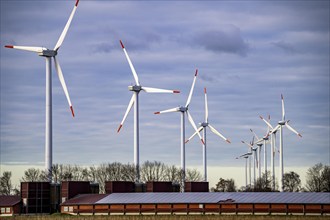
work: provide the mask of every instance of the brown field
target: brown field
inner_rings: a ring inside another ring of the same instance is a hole
[[[290,215],[286,216],[282,215],[272,215],[274,216],[266,215],[187,215],[161,215],[143,216],[139,215],[131,216],[74,216],[66,215],[54,214],[52,215],[41,215],[19,216],[0,218],[0,219],[17,220],[22,220],[26,219],[31,220],[59,220],[63,219],[72,220],[116,220],[150,220],[154,219],[161,220],[200,220],[198,219],[207,220],[278,220],[276,219],[283,220],[299,220],[303,219],[308,220],[329,220],[330,216],[316,216]]]

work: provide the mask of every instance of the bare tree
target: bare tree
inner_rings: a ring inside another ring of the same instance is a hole
[[[166,181],[170,181],[175,183],[179,183],[180,181],[180,171],[176,166],[172,165],[171,166],[167,166],[165,167],[164,176],[164,180]]]
[[[166,168],[165,164],[160,162],[155,161],[153,162],[147,161],[142,164],[140,172],[141,176],[141,180],[145,182],[152,181],[161,181],[165,179],[165,172]]]
[[[291,192],[298,192],[300,191],[301,183],[300,176],[296,173],[292,171],[288,173],[285,173],[283,179],[283,183],[284,191]]]
[[[330,166],[325,165],[324,167],[321,175],[323,185],[322,183],[322,186],[323,190],[322,191],[326,192],[330,192]]]
[[[24,176],[22,177],[21,182],[34,182],[43,181],[43,176],[41,176],[41,170],[33,168],[31,168],[27,169],[24,173]]]
[[[202,176],[200,172],[196,169],[187,169],[186,172],[186,181],[200,181],[202,180]]]
[[[1,177],[0,175],[0,195],[10,195],[13,189],[12,182],[11,184],[11,179],[12,173],[9,171],[4,171],[2,175]]]
[[[211,191],[216,192],[234,192],[236,191],[236,187],[235,182],[233,179],[226,179],[220,178],[218,183],[217,183],[215,188],[213,187],[212,186]]]
[[[271,186],[272,179],[271,178],[270,172],[268,170],[267,175],[264,172],[261,177],[257,179],[256,183],[253,188],[253,191],[258,192],[268,192],[272,191]]]
[[[321,163],[317,163],[319,164],[316,164],[312,167],[308,169],[306,179],[306,184],[305,186],[308,191],[315,192],[329,192],[330,190],[330,179],[329,181],[330,173],[330,167],[326,165],[325,166]]]

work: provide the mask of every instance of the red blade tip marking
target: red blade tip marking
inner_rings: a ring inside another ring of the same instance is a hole
[[[154,114],[160,114],[160,112],[154,112]]]
[[[76,8],[78,6],[79,0],[77,0],[75,4]]]
[[[186,140],[185,143],[188,143],[189,141],[190,140]]]
[[[244,143],[246,142],[242,141],[240,142]]]
[[[14,48],[14,46],[10,45],[5,45],[5,48]]]
[[[230,140],[226,139],[226,142],[231,143]]]
[[[74,107],[70,106],[70,109],[73,117],[75,117],[73,108]]]
[[[297,135],[300,137],[302,137],[302,135],[300,134]]]
[[[178,90],[174,90],[173,93],[180,93],[180,91]]]
[[[204,89],[204,93],[206,94],[207,93],[206,90],[206,86]]]
[[[120,43],[123,49],[125,48],[121,40],[120,39]]]
[[[205,143],[203,139],[201,139],[202,144],[205,145]]]
[[[196,69],[195,75],[196,77],[198,73],[198,69]]]
[[[283,95],[281,93],[281,98],[283,101]]]
[[[263,117],[262,116],[258,116],[261,118],[259,119],[263,119]]]
[[[123,125],[121,123],[117,131],[118,134]]]

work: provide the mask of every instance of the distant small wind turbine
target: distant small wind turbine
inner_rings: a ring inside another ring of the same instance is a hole
[[[250,150],[250,152],[251,154],[253,150],[253,152],[253,180],[254,180],[253,184],[255,187],[256,181],[256,165],[258,168],[257,153],[257,149],[259,148],[255,147],[254,146],[254,137],[253,137],[251,142],[249,143],[244,142],[246,141],[240,141],[244,144],[246,144],[249,148]]]
[[[284,166],[283,163],[283,131],[282,127],[284,126],[288,128],[291,131],[296,134],[300,137],[302,137],[303,136],[299,133],[288,124],[290,120],[285,120],[285,113],[284,102],[284,98],[282,94],[281,93],[282,109],[282,120],[278,122],[278,125],[273,129],[271,133],[275,133],[278,129],[280,132],[280,180],[279,187],[281,192],[282,192],[284,191],[283,186]]]
[[[237,156],[236,159],[244,158],[245,160],[245,187],[248,187],[248,180],[247,173],[248,159],[252,154],[252,152],[247,152],[249,153],[246,153],[242,155],[241,154],[238,158]],[[249,175],[250,173],[250,186],[251,184],[251,171],[250,169]],[[249,167],[251,169],[251,163]]]
[[[28,51],[37,53],[38,55],[46,58],[46,119],[45,142],[45,168],[48,173],[48,178],[51,182],[52,174],[52,75],[51,58],[53,58],[55,63],[55,67],[60,81],[68,102],[69,104],[72,115],[74,118],[74,113],[67,88],[61,68],[59,62],[56,58],[58,51],[62,44],[64,40],[78,5],[79,1],[80,0],[76,0],[76,2],[68,20],[54,48],[55,49],[48,49],[44,47],[25,46],[21,46],[7,45],[4,47],[8,48]]]
[[[143,91],[147,93],[180,93],[180,91],[176,90],[168,90],[155,88],[145,87],[141,86],[139,82],[138,76],[132,63],[130,59],[122,41],[120,41],[120,43],[124,52],[129,65],[136,83],[134,86],[129,86],[128,89],[133,92],[133,94],[131,98],[126,111],[117,131],[119,133],[134,103],[134,158],[135,174],[136,174],[135,178],[135,182],[140,182],[140,178],[139,157],[139,96],[138,96],[140,91]]]
[[[203,160],[204,178],[205,183],[207,180],[207,161],[206,142],[206,127],[209,127],[212,132],[223,139],[228,143],[232,143],[226,138],[211,125],[208,121],[208,108],[207,95],[206,88],[204,88],[205,104],[205,121],[201,123],[200,122],[200,127],[198,128],[196,132],[187,139],[186,143],[188,142],[201,131],[203,131],[203,138],[204,142],[203,147]]]
[[[185,106],[181,106],[174,108],[153,113],[156,114],[160,114],[174,112],[180,112],[181,114],[181,175],[182,173],[181,179],[182,188],[181,186],[181,192],[184,192],[185,172],[185,114],[187,115],[188,119],[195,131],[197,131],[197,128],[193,119],[191,115],[188,110],[191,100],[196,80],[198,74],[198,70],[196,68],[196,70],[193,81],[188,98],[186,103]],[[204,144],[204,142],[198,131],[198,134],[202,143]]]

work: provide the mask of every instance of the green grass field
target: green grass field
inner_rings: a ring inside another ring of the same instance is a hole
[[[200,220],[198,219],[205,220],[278,220],[276,219],[283,220],[301,220],[299,219],[308,220],[329,220],[330,216],[310,216],[290,215],[286,216],[282,215],[271,216],[267,215],[187,215],[161,215],[153,216],[155,215],[149,216],[135,216],[137,215],[131,216],[72,216],[66,215],[55,214],[51,215],[38,215],[22,216],[6,217],[2,219],[15,220],[22,220],[26,219],[31,220],[59,220],[63,219],[82,220],[150,220],[154,219],[161,220]]]

